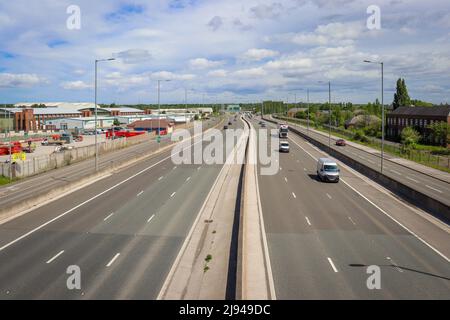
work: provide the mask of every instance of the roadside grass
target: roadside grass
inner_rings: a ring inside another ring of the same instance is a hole
[[[6,185],[11,183],[10,182],[9,178],[8,178],[1,176],[0,177],[0,186]]]
[[[448,152],[446,148],[434,146],[421,145],[417,145],[415,150],[414,150],[409,154],[401,152],[399,148],[393,146],[385,143],[385,152],[391,155],[412,161],[445,172],[450,173],[450,166],[446,167],[438,164],[439,158],[438,156],[430,153],[442,154],[446,154]],[[345,135],[339,132],[332,130],[334,136],[341,138],[381,151],[381,146],[378,144],[370,141],[366,142],[361,141],[353,138],[348,135]],[[320,126],[318,127],[311,125],[311,128],[328,134],[329,130],[328,129]],[[302,125],[304,125],[303,120],[297,121],[291,118],[286,120]],[[287,118],[280,117],[280,119],[285,119]],[[425,156],[425,151],[427,153]]]

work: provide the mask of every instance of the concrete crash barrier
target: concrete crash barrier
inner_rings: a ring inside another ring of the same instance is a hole
[[[387,176],[380,172],[371,168],[360,162],[341,153],[336,150],[328,148],[329,146],[320,142],[292,127],[290,127],[290,131],[300,136],[319,148],[325,151],[330,155],[381,185],[403,199],[428,212],[448,224],[450,223],[450,207],[442,202],[412,188],[392,178]],[[264,120],[275,124],[279,124],[274,120],[265,118]]]

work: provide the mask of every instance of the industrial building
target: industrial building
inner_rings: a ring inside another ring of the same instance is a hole
[[[45,123],[45,127],[50,130],[72,130],[76,129],[87,130],[95,130],[95,117],[80,117],[78,118],[68,118],[47,120]],[[97,127],[104,129],[112,128],[114,125],[115,117],[103,117],[99,116],[101,117],[97,117]]]

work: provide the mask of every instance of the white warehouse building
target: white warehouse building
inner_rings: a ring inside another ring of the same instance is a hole
[[[78,118],[74,118],[58,119],[47,120],[45,123],[46,127],[57,130],[72,130],[76,129],[89,130],[95,130],[95,117],[82,117]],[[114,125],[115,117],[97,117],[97,127],[105,129],[112,128]]]

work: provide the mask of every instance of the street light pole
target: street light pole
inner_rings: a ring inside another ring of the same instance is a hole
[[[98,138],[98,120],[97,99],[97,89],[98,69],[98,63],[100,62],[113,61],[115,60],[115,58],[111,58],[109,59],[95,60],[95,99],[94,103],[95,117],[95,171],[98,172],[99,166],[99,157]]]
[[[309,91],[309,87],[307,90],[307,100],[308,114],[307,131],[307,132],[309,136],[310,126],[310,106]]]
[[[161,110],[160,93],[160,84],[162,81],[169,82],[171,81],[169,80],[157,80],[158,84],[158,139],[158,151],[160,147],[161,137]]]
[[[331,120],[332,116],[331,99],[331,81],[329,81],[329,113],[329,147],[331,150]]]
[[[381,155],[381,173],[383,173],[384,167],[384,155],[385,135],[385,115],[384,94],[384,62],[375,62],[368,60],[364,60],[365,63],[377,64],[381,65],[381,89],[382,119],[382,134]]]

